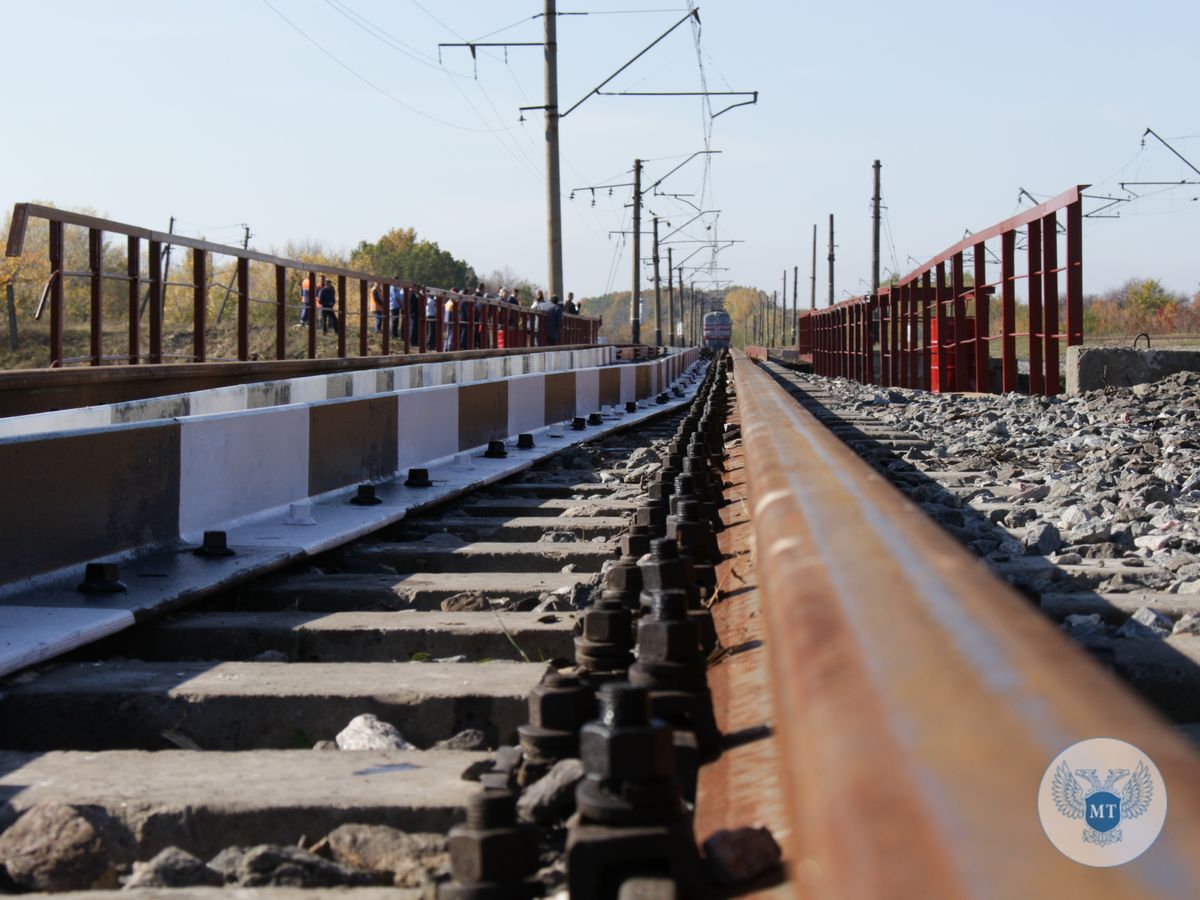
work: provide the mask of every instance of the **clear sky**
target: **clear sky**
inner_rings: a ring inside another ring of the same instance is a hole
[[[1143,130],[1151,127],[1200,168],[1200,105],[1196,98],[1196,51],[1200,6],[1195,0],[1011,0],[1007,2],[712,2],[700,3],[699,55],[692,28],[683,25],[611,84],[614,91],[698,90],[703,72],[709,90],[759,90],[760,102],[709,120],[697,98],[593,97],[562,121],[566,287],[584,296],[630,285],[630,246],[607,232],[628,228],[628,188],[574,192],[572,188],[626,181],[634,157],[647,158],[646,181],[653,181],[706,144],[717,151],[706,181],[702,158],[690,162],[661,186],[720,216],[705,216],[674,238],[742,240],[720,254],[720,279],[772,289],[794,264],[808,277],[812,224],[821,223],[817,296],[827,294],[824,259],[828,214],[837,218],[837,294],[861,293],[869,276],[871,161],[881,158],[886,216],[883,267],[907,272],[963,235],[1015,213],[1021,187],[1042,198],[1080,182],[1119,196],[1119,181],[1200,179]],[[0,0],[7,77],[0,161],[0,203],[43,199],[164,231],[169,215],[179,217],[181,231],[235,243],[246,221],[260,250],[307,237],[344,249],[396,226],[408,226],[485,272],[505,265],[536,282],[545,282],[545,196],[541,114],[517,109],[543,103],[540,49],[480,50],[476,66],[462,48],[438,52],[437,42],[475,39],[512,25],[487,40],[540,41],[540,0],[202,0]],[[1172,290],[1195,292],[1200,284],[1200,186],[1178,186],[1120,207],[1121,218],[1085,221],[1085,289],[1100,292],[1134,276],[1157,276]],[[589,11],[589,16],[559,16],[560,108],[568,108],[687,12],[678,0],[560,0],[559,11]],[[678,227],[693,214],[683,200],[651,196],[646,206]]]

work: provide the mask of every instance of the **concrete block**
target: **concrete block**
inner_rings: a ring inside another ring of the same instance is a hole
[[[191,393],[190,412],[191,416],[233,412],[247,409],[247,385],[234,385],[227,387],[218,388]]]
[[[323,752],[306,749],[221,753],[171,749],[154,752],[139,751],[22,753],[0,752],[0,795],[5,795],[11,818],[39,803],[77,804],[106,811],[128,829],[142,859],[174,844],[206,859],[227,846],[266,843],[295,844],[303,837],[310,843],[342,823],[385,824],[408,831],[444,832],[461,818],[469,796],[479,790],[478,783],[462,780],[461,772],[486,754],[448,751],[387,751]],[[256,896],[254,891],[213,889],[202,895],[213,899]],[[156,892],[153,896],[192,897],[196,888]],[[375,889],[357,889],[345,896],[368,900]],[[272,888],[265,895],[279,900],[287,889]],[[331,895],[330,891],[296,892],[296,896]],[[78,895],[93,898],[108,894],[97,891]],[[130,897],[129,891],[112,893],[112,897]],[[394,888],[380,895],[395,898]]]
[[[7,688],[4,705],[0,705],[0,730],[8,747],[25,751],[60,749],[97,750],[171,747],[161,732],[179,730],[186,735],[202,736],[208,750],[290,749],[333,737],[355,716],[368,711],[393,724],[412,743],[423,748],[467,728],[479,728],[500,744],[514,740],[516,727],[527,719],[527,695],[546,670],[538,663],[492,662],[470,665],[454,663],[286,663],[179,661],[164,663],[112,660],[101,663],[64,663],[34,680]]]
[[[416,389],[396,394],[398,409],[398,456],[397,469],[401,471],[452,455],[459,450],[458,422],[459,418],[458,389],[453,386]]]
[[[189,418],[181,421],[181,461],[179,533],[190,535],[308,497],[309,453],[309,409],[301,404],[276,408]]]
[[[14,436],[42,434],[102,427],[112,424],[112,406],[97,406],[12,417],[0,418],[0,438]]]
[[[576,371],[576,395],[575,416],[585,416],[600,410],[600,373],[598,369],[585,369]]]
[[[511,377],[506,381],[508,393],[508,418],[507,435],[512,436],[524,432],[532,432],[548,424],[545,418],[545,376],[535,374]]]
[[[396,472],[398,453],[398,416],[396,394],[379,397],[357,398],[315,404],[309,407],[309,465],[308,496],[314,496],[358,482],[377,480]]]
[[[1067,394],[1076,394],[1110,387],[1129,387],[1136,384],[1150,383],[1179,372],[1200,372],[1200,350],[1136,350],[1125,348],[1076,347],[1067,349],[1066,374]]]
[[[326,383],[326,376],[308,376],[290,380],[290,398],[292,403],[315,403],[328,399],[328,387]]]
[[[620,402],[623,404],[629,401],[637,401],[636,370],[630,366],[622,366],[612,369],[619,373],[620,381]]]
[[[11,474],[4,502],[0,506],[0,534],[4,535],[0,569],[4,582],[176,538],[179,512],[180,430],[174,420],[36,437],[0,439],[0,470]]]

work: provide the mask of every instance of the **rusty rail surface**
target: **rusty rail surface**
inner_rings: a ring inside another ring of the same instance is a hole
[[[297,316],[307,307],[307,358],[318,358],[317,323],[321,309],[316,303],[317,277],[329,278],[336,290],[336,358],[350,357],[348,336],[350,321],[357,320],[357,356],[548,346],[546,313],[493,299],[487,300],[361,271],[305,262],[29,203],[17,203],[14,208],[5,254],[9,257],[22,256],[29,219],[38,218],[48,221],[49,278],[42,295],[50,317],[48,367],[80,362],[96,366],[114,363],[161,363],[172,358],[194,363],[208,360],[206,337],[210,315],[210,294],[214,289],[235,301],[238,361],[250,360],[251,307],[271,308],[275,359],[286,359],[289,315]],[[163,350],[164,298],[168,287],[190,289],[192,310],[192,346],[190,355],[180,356]],[[65,285],[68,279],[86,279],[89,286],[89,355],[72,359],[65,358],[64,339],[67,324]],[[104,281],[118,281],[127,284],[128,304],[124,314],[127,352],[116,355],[104,352]],[[564,314],[558,344],[591,345],[597,342],[600,319]],[[87,229],[88,263],[85,271],[66,270],[64,229],[69,226]],[[190,249],[190,281],[168,281],[164,276],[165,250],[172,246]],[[104,271],[104,243],[106,234],[126,237],[125,272]],[[269,267],[273,282],[269,297],[252,297],[250,264]],[[387,291],[393,285],[405,291],[397,337],[391,334],[392,320]],[[233,260],[234,273],[228,289],[212,280],[215,256]],[[378,331],[371,332],[377,316],[371,286],[378,286],[383,300]],[[148,315],[147,352],[141,348],[143,308]],[[307,303],[300,302],[301,278],[310,284]],[[428,322],[427,298],[433,297],[437,314]],[[460,299],[468,302],[454,303],[447,319],[446,303]],[[352,300],[347,293],[351,283],[358,283]]]
[[[797,316],[797,351],[813,355],[816,374],[845,377],[867,383],[941,391],[992,390],[991,343],[1000,342],[1000,385],[1005,392],[1018,390],[1017,339],[1028,339],[1029,393],[1051,396],[1060,392],[1059,356],[1061,342],[1071,347],[1083,342],[1082,193],[1087,185],[1078,185],[1039,205],[968,236],[877,293],[853,297],[823,309],[803,311]],[[1017,286],[1023,281],[1026,295],[1027,327],[1017,327]],[[990,334],[990,299],[998,293],[1001,304],[999,334]],[[1065,263],[1060,264],[1059,242],[1063,244]],[[1060,328],[1060,305],[1066,328]]]
[[[791,872],[807,897],[1200,897],[1200,764],[1195,751],[1124,687],[1061,637],[1055,628],[876,474],[752,361],[735,352],[735,380],[755,542],[755,560],[772,674],[775,725],[783,745],[783,776],[791,826],[788,850]],[[1155,844],[1139,859],[1117,868],[1088,868],[1062,856],[1044,835],[1037,814],[1038,785],[1049,763],[1072,743],[1092,736],[1120,738],[1136,745],[1158,765],[1170,793],[1167,823]]]

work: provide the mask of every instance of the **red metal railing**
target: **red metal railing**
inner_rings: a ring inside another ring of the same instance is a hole
[[[237,360],[251,360],[251,304],[272,309],[269,320],[258,314],[259,325],[273,325],[273,358],[287,359],[289,315],[300,321],[305,306],[306,358],[318,358],[317,325],[322,313],[316,303],[318,277],[327,278],[335,286],[336,352],[323,355],[347,358],[350,326],[357,322],[357,356],[456,350],[549,346],[547,314],[512,304],[333,266],[319,265],[23,202],[15,205],[6,250],[7,257],[22,256],[28,220],[35,217],[48,221],[49,276],[40,305],[49,308],[49,367],[83,362],[95,366],[113,363],[161,363],[166,359],[194,362],[208,361],[210,292],[225,287],[213,282],[214,256],[232,259],[234,274],[223,295],[236,301]],[[68,279],[86,279],[89,285],[88,316],[90,343],[88,356],[66,358],[64,351],[67,316],[64,287]],[[164,300],[167,287],[189,289],[192,299],[192,353],[172,353],[164,349]],[[105,353],[105,281],[125,282],[127,289],[125,354]],[[557,345],[597,343],[600,319],[563,314]],[[66,269],[65,231],[69,226],[87,229],[88,264],[84,271]],[[190,281],[166,281],[162,261],[168,246],[190,249]],[[126,237],[125,272],[106,271],[104,256],[106,234]],[[251,263],[272,268],[270,297],[252,297]],[[394,323],[387,296],[392,285],[405,291],[398,323]],[[300,283],[289,286],[289,276],[308,279],[308,304],[300,302]],[[142,310],[148,316],[147,349],[142,351]],[[373,285],[381,292],[382,307],[372,303]],[[357,287],[354,306],[347,289],[356,281]],[[146,271],[142,271],[144,244]]]
[[[798,314],[798,352],[812,352],[814,373],[873,383],[938,391],[991,390],[996,386],[1005,392],[1019,390],[1017,343],[1027,342],[1028,392],[1050,396],[1060,392],[1060,344],[1079,345],[1083,341],[1082,192],[1087,185],[1079,185],[1027,211],[970,235],[877,294],[855,297],[823,309]],[[999,334],[992,334],[990,300],[1000,296]],[[993,385],[992,344],[999,344],[1000,381]],[[1018,306],[1017,291],[1024,282],[1025,306]],[[1018,327],[1018,310],[1023,310],[1028,324]],[[1060,264],[1059,243],[1063,243],[1065,262]]]

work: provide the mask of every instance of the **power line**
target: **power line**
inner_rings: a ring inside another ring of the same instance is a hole
[[[433,116],[402,100],[350,66],[323,46],[283,13],[268,0],[260,1],[290,27],[323,54],[355,78],[394,103],[411,112],[428,120],[453,129],[473,133],[486,133],[492,129],[479,129],[461,125]]]

